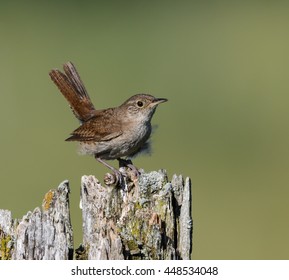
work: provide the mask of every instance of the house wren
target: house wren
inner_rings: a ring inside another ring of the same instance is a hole
[[[117,159],[121,162],[128,162],[120,158],[125,157],[131,157],[135,155],[148,147],[148,142],[151,132],[151,120],[158,104],[168,101],[164,98],[156,98],[148,94],[137,94],[131,97],[118,107],[99,110],[95,109],[80,77],[74,65],[70,62],[63,64],[64,73],[56,69],[50,71],[49,75],[53,81],[67,100],[74,114],[81,124],[77,129],[72,132],[70,137],[65,141],[76,141],[80,142],[80,151],[85,154],[94,155],[96,159],[114,172],[118,182],[122,179],[121,173],[116,169],[108,164],[105,160],[112,160]],[[136,168],[131,164],[126,165],[132,168]]]

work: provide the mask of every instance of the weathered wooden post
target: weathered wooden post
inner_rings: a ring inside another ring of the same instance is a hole
[[[93,176],[82,176],[81,199],[83,218],[83,245],[77,250],[79,258],[92,259],[152,259],[157,260],[190,259],[192,244],[191,192],[191,183],[189,177],[184,181],[182,177],[174,175],[172,181],[168,182],[167,176],[164,170],[157,171],[159,172],[142,173],[137,180],[127,181],[127,185],[126,189],[102,186],[100,182]]]
[[[42,210],[37,207],[33,212],[29,211],[21,220],[13,219],[10,211],[6,210],[0,210],[0,259],[5,259],[22,260],[26,259],[33,260],[64,260],[73,258],[73,233],[70,221],[69,194],[70,191],[68,181],[63,181],[56,190],[50,190],[45,196],[42,206]]]
[[[95,259],[99,260],[120,259],[153,259],[157,260],[174,259],[190,259],[192,248],[192,227],[191,206],[192,200],[190,179],[174,175],[169,183],[165,170],[146,173],[142,172],[137,179],[133,174],[127,174],[123,187],[103,185],[93,176],[83,176],[81,182],[81,204],[83,220],[83,244],[75,252],[75,259]],[[21,220],[13,219],[10,210],[0,210],[0,259],[73,259],[73,233],[70,221],[69,200],[69,188],[68,181],[63,181],[56,190],[51,190],[45,195],[41,211],[38,207],[32,212],[28,212]],[[129,171],[122,169],[123,174]]]

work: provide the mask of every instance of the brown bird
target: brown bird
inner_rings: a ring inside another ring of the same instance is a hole
[[[81,152],[85,154],[94,155],[96,159],[114,172],[119,183],[122,179],[122,174],[116,169],[108,164],[105,160],[111,160],[118,159],[120,163],[124,163],[135,171],[137,169],[128,161],[120,158],[125,157],[131,157],[148,148],[148,142],[151,132],[151,120],[158,104],[168,101],[164,98],[156,98],[148,94],[137,94],[131,97],[118,107],[96,110],[75,67],[70,61],[63,65],[64,73],[56,69],[50,71],[49,75],[53,81],[67,100],[74,114],[81,124],[77,129],[72,132],[70,137],[65,141],[79,141]]]

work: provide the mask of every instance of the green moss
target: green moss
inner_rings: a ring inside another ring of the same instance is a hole
[[[11,241],[12,239],[10,235],[5,235],[0,229],[0,260],[7,260],[11,259]]]
[[[134,209],[137,210],[143,209],[142,208],[142,207],[138,201],[134,204]]]
[[[165,212],[167,208],[167,201],[163,200],[158,200],[155,206],[155,212],[158,213],[158,214],[162,220],[165,218],[165,214],[164,210]]]
[[[128,240],[127,245],[130,251],[134,251],[138,250],[138,245],[136,241],[132,239],[133,240]]]
[[[137,237],[141,236],[140,235],[140,221],[137,219],[136,218],[133,222],[132,220],[131,231],[132,236]]]

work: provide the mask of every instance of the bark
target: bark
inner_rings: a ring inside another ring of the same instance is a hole
[[[64,260],[73,258],[73,240],[72,227],[70,221],[69,198],[69,188],[68,181],[65,181],[59,185],[58,190],[50,190],[45,196],[42,206],[42,211],[37,207],[33,212],[29,211],[22,219],[13,219],[10,211],[6,210],[0,210],[0,259],[6,259],[21,260],[25,259],[34,260]]]
[[[189,178],[174,175],[170,183],[164,170],[147,173],[142,172],[138,177],[132,170],[121,166],[120,170],[126,177],[120,186],[115,184],[113,175],[107,174],[104,181],[106,185],[101,184],[94,176],[83,176],[81,183],[81,204],[83,220],[83,244],[75,252],[75,259],[94,259],[98,260],[127,259],[152,259],[157,260],[190,259],[192,250],[192,243],[191,182]],[[29,211],[22,219],[13,219],[10,210],[0,210],[0,260],[7,259],[21,260],[25,259],[42,260],[65,260],[73,258],[73,232],[70,220],[69,197],[70,191],[68,181],[63,181],[56,190],[51,190],[45,195],[42,205],[42,209],[36,208],[33,212]]]
[[[192,247],[191,189],[191,183],[189,177],[184,181],[182,176],[174,175],[172,181],[168,182],[166,172],[162,170],[158,172],[142,173],[137,180],[126,177],[124,188],[103,186],[94,176],[82,176],[81,201],[83,217],[83,244],[77,251],[77,259],[96,259],[100,260],[117,259],[152,259],[157,260],[190,259]]]

